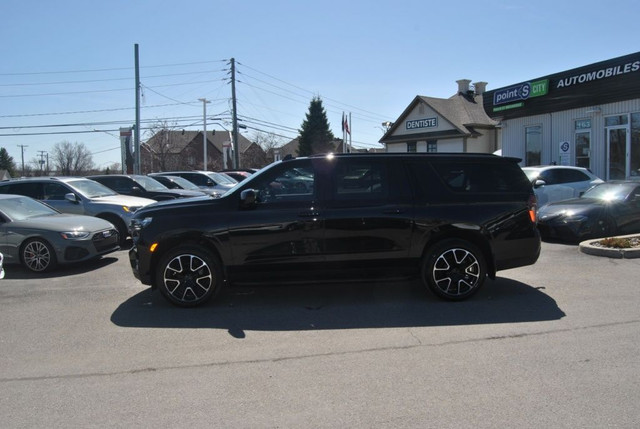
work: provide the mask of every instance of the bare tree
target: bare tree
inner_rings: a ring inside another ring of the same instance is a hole
[[[266,162],[268,163],[274,161],[274,151],[285,144],[283,138],[276,135],[277,134],[272,133],[258,132],[258,131],[253,134],[252,141],[259,145],[264,151],[266,155]],[[261,161],[264,163],[264,160]]]
[[[73,144],[67,141],[63,141],[55,144],[50,157],[55,169],[62,175],[73,176],[77,176],[85,174],[89,172],[93,169],[93,164],[92,155],[85,145],[77,142]]]
[[[180,155],[182,138],[182,134],[175,123],[170,123],[165,120],[159,120],[152,125],[147,132],[150,136],[145,144],[145,151],[141,151],[141,157],[146,158],[142,162],[149,171],[168,171],[177,169],[184,161]]]

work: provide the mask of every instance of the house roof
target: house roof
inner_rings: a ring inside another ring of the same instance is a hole
[[[456,130],[461,134],[471,136],[476,134],[474,128],[480,128],[493,127],[499,123],[491,118],[486,114],[483,105],[483,94],[474,95],[461,93],[458,93],[447,99],[423,96],[416,96],[410,104],[379,141],[382,142],[389,140],[393,140],[393,135],[396,129],[403,123],[405,118],[421,103],[425,104],[435,111],[438,115],[449,121]]]
[[[166,131],[171,134],[172,152],[176,153],[180,153],[195,140],[201,144],[202,138],[202,131],[173,130]],[[216,132],[207,131],[207,141],[222,152],[224,144],[230,142],[231,139],[229,133],[225,130],[211,130]],[[238,132],[238,145],[241,153],[247,150],[253,143]],[[152,148],[158,143],[161,133],[157,133],[147,140],[146,144]]]

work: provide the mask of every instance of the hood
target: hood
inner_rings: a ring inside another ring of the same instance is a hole
[[[130,207],[142,207],[156,202],[155,200],[144,198],[119,194],[114,194],[116,195],[111,195],[91,198],[92,201],[98,203],[103,203],[120,205],[124,205]]]
[[[75,231],[86,231],[93,232],[115,228],[110,222],[96,217],[80,215],[64,214],[58,214],[49,216],[41,216],[12,222],[11,226],[15,227],[41,229],[52,231],[64,232]]]
[[[542,221],[565,214],[570,213],[574,215],[577,214],[584,213],[595,210],[599,210],[607,205],[607,202],[598,199],[584,198],[574,198],[571,199],[553,202],[541,207],[538,211],[538,218]]]
[[[218,200],[209,195],[204,195],[199,192],[199,196],[190,198],[173,199],[155,202],[150,206],[146,206],[136,212],[136,216],[142,213],[143,216],[152,211],[160,210],[183,209],[183,208],[192,209],[206,204]]]

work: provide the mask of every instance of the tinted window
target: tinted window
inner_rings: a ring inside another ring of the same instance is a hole
[[[3,193],[12,194],[16,194],[21,195],[28,196],[32,198],[42,200],[43,198],[42,188],[42,184],[38,182],[24,182],[22,183],[11,183],[5,186],[1,187]]]
[[[339,160],[333,175],[334,180],[333,191],[333,199],[338,200],[361,200],[386,199],[389,192],[389,181],[385,163],[374,160],[347,160]]]
[[[583,172],[578,170],[568,169],[562,169],[560,176],[560,183],[566,183],[586,181],[590,180],[589,176]]]
[[[530,184],[525,175],[517,164],[508,162],[473,162],[439,161],[432,164],[436,172],[443,181],[446,187],[454,192],[475,193],[508,192],[519,192],[524,191],[530,188]]]
[[[285,164],[271,170],[266,174],[261,175],[257,181],[252,182],[251,187],[258,191],[258,203],[286,201],[313,201],[315,193],[315,173],[309,161],[305,163]]]

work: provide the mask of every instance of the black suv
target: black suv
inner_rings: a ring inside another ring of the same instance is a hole
[[[180,198],[203,196],[204,192],[178,189],[170,189],[153,178],[142,175],[109,174],[111,175],[100,175],[88,176],[87,178],[98,182],[120,194],[140,197],[152,199],[158,201]]]
[[[497,271],[536,263],[540,252],[540,237],[536,228],[536,201],[531,184],[518,165],[519,159],[480,154],[345,154],[293,159],[274,163],[218,199],[184,200],[161,202],[138,210],[131,223],[134,245],[128,254],[134,275],[143,283],[159,289],[170,302],[180,306],[198,305],[215,296],[224,284],[287,283],[342,281],[419,276],[435,294],[445,299],[460,300],[469,297],[479,289],[487,276],[494,278]],[[305,172],[305,186],[291,186],[291,180],[300,170]]]

